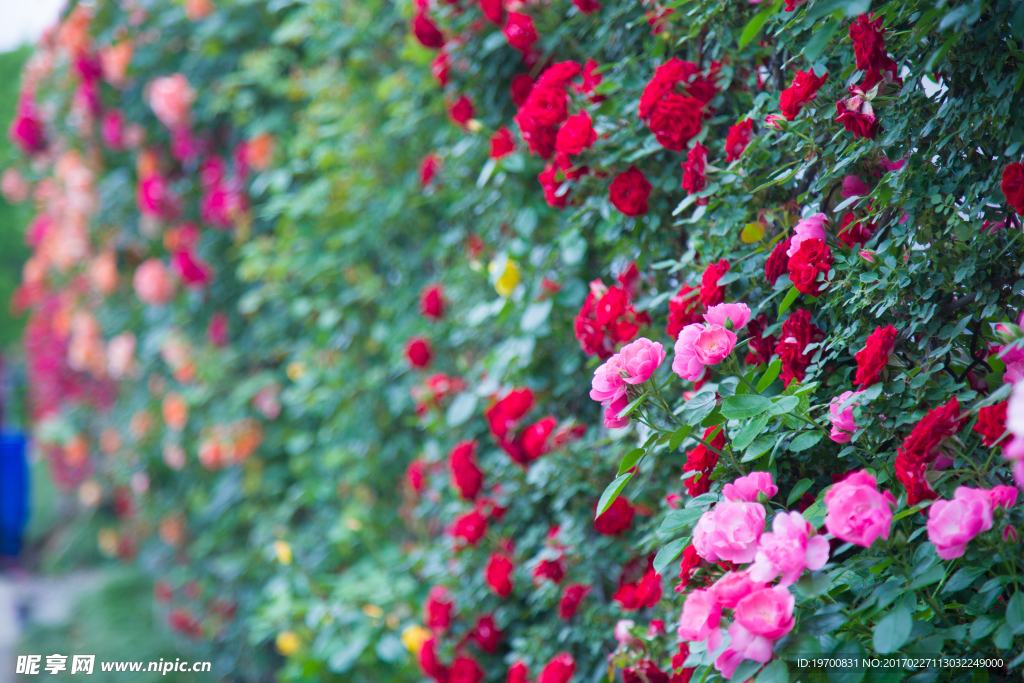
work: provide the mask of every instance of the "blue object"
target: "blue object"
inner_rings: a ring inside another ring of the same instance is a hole
[[[26,438],[22,433],[5,431],[0,433],[0,556],[16,556],[20,553],[23,535],[28,520],[29,510],[29,476],[26,458]]]

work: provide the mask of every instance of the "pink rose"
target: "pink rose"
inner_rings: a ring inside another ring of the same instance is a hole
[[[862,181],[858,176],[848,175],[843,178],[841,196],[845,198],[865,196],[870,193],[870,189],[867,184]]]
[[[201,289],[208,285],[214,278],[211,266],[200,258],[193,252],[189,250],[180,250],[171,255],[171,262],[174,272],[185,286],[190,289]]]
[[[993,507],[1002,507],[1007,509],[1015,505],[1018,494],[1018,489],[1014,487],[999,485],[988,491],[990,501]]]
[[[107,345],[107,373],[113,379],[117,380],[128,377],[135,369],[135,353],[137,342],[135,334],[131,332],[124,332],[112,338]]]
[[[142,302],[152,305],[164,305],[174,297],[174,282],[163,262],[155,258],[151,258],[139,265],[133,276],[133,286],[138,297]]]
[[[622,417],[618,415],[629,405],[629,400],[624,392],[622,395],[610,402],[605,404],[604,421],[605,426],[610,429],[618,429],[627,427],[630,421],[628,416]]]
[[[149,92],[149,103],[158,119],[169,129],[175,129],[187,125],[190,118],[190,109],[195,99],[195,92],[183,74],[178,73],[168,76],[155,78],[150,85]]]
[[[825,495],[825,502],[827,510],[825,525],[828,531],[841,540],[869,548],[877,537],[888,538],[892,520],[891,506],[895,501],[891,492],[878,492],[876,478],[864,471],[856,471],[834,485]]]
[[[1009,384],[1017,384],[1022,379],[1024,379],[1024,360],[1018,360],[1018,361],[1007,363],[1004,375],[1004,383]]]
[[[710,590],[695,590],[686,596],[678,629],[678,635],[681,640],[690,642],[703,641],[717,631],[722,613],[722,609]]]
[[[635,624],[633,620],[622,619],[617,622],[614,631],[614,637],[618,642],[623,643],[630,641],[633,637],[631,631]]]
[[[727,500],[733,501],[756,502],[759,494],[763,492],[768,499],[778,493],[778,488],[774,485],[772,476],[769,472],[755,471],[750,474],[736,479],[731,483],[724,485],[723,494]]]
[[[728,572],[708,589],[721,608],[734,609],[739,601],[753,592],[765,588],[766,584],[762,581],[756,581],[752,579],[750,572],[746,571],[739,572]]]
[[[617,399],[626,394],[626,386],[620,371],[621,357],[617,354],[596,369],[592,381],[592,388],[589,396],[594,400],[606,404]]]
[[[853,397],[858,396],[860,392],[846,391],[832,399],[829,409],[829,418],[832,424],[830,438],[837,443],[846,443],[850,441],[857,428],[853,414],[853,405],[859,405],[855,402],[847,402]]]
[[[815,535],[813,527],[805,520],[800,512],[794,511],[789,513],[780,513],[775,516],[772,526],[772,532],[766,532],[761,536],[756,557],[750,571],[751,577],[756,580],[767,582],[782,574],[781,586],[793,585],[804,569],[817,570],[824,566],[829,558],[829,543],[823,536]]]
[[[756,555],[757,545],[765,525],[766,513],[764,508],[760,503],[725,501],[702,515],[694,530],[693,543],[697,552],[702,558],[711,562],[725,560],[737,563],[747,563],[752,561]]]
[[[745,304],[741,303],[724,303],[709,307],[707,313],[703,316],[705,321],[713,326],[718,325],[736,331],[744,328],[750,319],[751,315],[749,307]],[[726,321],[731,321],[731,328],[728,328]]]
[[[635,341],[623,347],[618,354],[619,360],[619,367],[626,375],[621,379],[626,383],[634,385],[647,381],[656,369],[661,365],[666,355],[662,344],[644,338],[640,338]]]
[[[720,325],[705,326],[699,323],[694,323],[683,328],[674,347],[675,355],[672,367],[673,371],[684,379],[693,381],[699,379],[705,366],[718,364],[731,353],[737,341],[736,335]]]
[[[938,556],[948,561],[964,555],[967,543],[977,535],[992,528],[993,523],[992,514],[993,509],[989,491],[982,489],[975,489],[961,486],[956,489],[953,500],[936,500],[929,509],[929,518],[926,525],[929,540],[935,545]]]
[[[738,665],[745,659],[766,663],[772,658],[774,641],[791,631],[795,622],[793,615],[795,600],[786,588],[778,587],[756,591],[739,602],[734,613],[735,622],[729,627],[730,645],[715,662],[715,667],[727,678],[731,678]]]
[[[1007,404],[1006,427],[1014,437],[1004,446],[1003,453],[1004,458],[1024,463],[1024,412],[1024,382],[1019,382],[1013,385],[1013,389]],[[1023,482],[1015,475],[1019,485]]]
[[[787,256],[791,257],[796,254],[799,250],[800,243],[808,239],[817,239],[826,242],[827,234],[825,227],[827,220],[826,214],[819,213],[799,221],[794,229],[794,234],[790,241],[790,245],[787,251]]]

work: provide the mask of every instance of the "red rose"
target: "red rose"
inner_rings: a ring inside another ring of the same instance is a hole
[[[530,52],[538,37],[532,18],[527,15],[513,12],[509,12],[507,21],[503,30],[504,34],[509,45],[524,55]]]
[[[719,452],[709,449],[704,443],[700,443],[693,449],[687,453],[687,460],[682,469],[684,473],[689,472],[697,472],[700,476],[694,476],[684,480],[684,484],[690,496],[696,496],[708,492],[710,488],[709,476],[718,463],[719,453],[725,448],[725,431],[716,426],[712,426],[705,429],[701,439]],[[711,434],[717,430],[717,434],[711,439]]]
[[[560,584],[564,578],[566,570],[566,565],[564,556],[554,560],[546,559],[540,561],[533,571],[532,576],[539,581],[549,580],[556,584]]]
[[[769,286],[774,286],[776,281],[781,275],[788,274],[788,262],[789,258],[787,253],[792,239],[788,238],[777,243],[773,250],[765,262],[765,269],[766,279]]]
[[[443,34],[425,12],[419,11],[414,17],[411,22],[411,30],[418,41],[425,47],[433,49],[441,48],[445,42]]]
[[[519,438],[524,452],[529,460],[535,460],[548,452],[551,447],[551,435],[557,425],[556,419],[552,416],[548,416],[524,428]]]
[[[982,436],[984,446],[993,446],[1006,432],[1006,422],[1007,400],[994,405],[981,408],[978,413],[978,419],[972,430]]]
[[[597,137],[592,125],[592,119],[585,110],[577,114],[569,116],[559,129],[556,136],[556,152],[565,155],[575,155],[581,153],[592,145],[596,141]]]
[[[694,97],[687,97],[674,93],[670,93],[657,102],[646,120],[651,131],[658,142],[667,149],[673,151],[682,151],[690,140],[700,132],[704,113],[704,103]]]
[[[624,683],[669,683],[669,675],[661,670],[651,660],[645,659],[639,661],[634,665],[623,670],[623,679]]]
[[[905,454],[900,452],[893,463],[897,480],[904,486],[907,492],[907,504],[913,506],[925,500],[932,500],[938,497],[932,489],[926,478],[927,462],[913,454]]]
[[[531,390],[526,388],[512,390],[505,396],[485,411],[485,417],[488,421],[491,430],[496,439],[501,440],[507,436],[510,430],[514,429],[518,422],[533,407],[533,394]]]
[[[580,604],[592,590],[592,586],[584,584],[570,584],[564,588],[563,594],[558,607],[559,618],[565,621],[570,621],[576,613]]]
[[[405,347],[405,353],[407,361],[412,368],[419,369],[426,368],[430,363],[432,359],[432,351],[428,340],[423,337],[418,336],[414,336],[407,341]]]
[[[575,662],[571,655],[567,653],[559,653],[552,658],[542,671],[537,679],[537,683],[569,683],[575,672],[576,667]]]
[[[515,105],[519,107],[523,106],[527,100],[534,84],[533,78],[528,74],[518,74],[512,80],[510,87],[510,97]]]
[[[681,163],[683,169],[682,188],[690,194],[698,193],[704,190],[707,184],[706,179],[706,170],[708,149],[698,142],[688,153],[686,162]]]
[[[481,649],[488,653],[492,653],[498,648],[502,634],[498,629],[492,615],[483,615],[478,618],[473,631],[472,636]]]
[[[540,127],[556,126],[566,120],[568,116],[568,97],[563,86],[544,85],[538,82],[532,89],[526,101],[517,113],[533,118]]]
[[[849,36],[854,45],[855,58],[857,69],[863,71],[890,71],[895,74],[896,70],[896,65],[886,52],[884,45],[884,34],[881,17],[872,21],[870,15],[862,14],[850,25]]]
[[[784,117],[788,120],[793,120],[800,112],[803,105],[815,99],[818,91],[828,77],[828,72],[820,77],[815,76],[813,72],[798,71],[791,85],[780,94],[780,108]]]
[[[573,0],[573,4],[577,7],[582,14],[587,15],[591,14],[597,11],[601,8],[601,4],[595,0]]]
[[[538,180],[541,185],[545,199],[549,206],[560,209],[566,206],[568,198],[568,193],[564,181],[558,180],[559,171],[555,164],[548,163],[540,174],[538,174]]]
[[[448,683],[479,683],[485,679],[485,673],[473,658],[465,656],[458,656],[453,661],[449,672]]]
[[[797,252],[791,256],[788,262],[789,273],[794,285],[800,292],[813,296],[818,296],[828,285],[828,274],[833,262],[832,252],[823,240],[811,238],[802,241]]]
[[[426,285],[421,291],[420,295],[419,310],[421,315],[430,319],[437,320],[443,317],[445,302],[443,285],[436,283]]]
[[[503,14],[502,0],[479,0],[480,6],[482,12],[488,20],[495,24],[502,24]]]
[[[500,597],[508,597],[511,593],[514,587],[511,575],[514,569],[513,562],[505,555],[494,551],[489,558],[485,570],[485,581],[494,593]]]
[[[756,365],[769,364],[778,340],[773,335],[763,336],[765,330],[768,326],[767,316],[762,312],[755,318],[750,320],[747,326],[750,337],[748,343],[748,353],[745,360],[746,363]]]
[[[673,58],[658,68],[642,93],[638,113],[641,120],[645,121],[660,144],[671,151],[682,151],[691,138],[700,132],[705,106],[715,96],[716,90],[713,80],[700,75],[696,64]]]
[[[45,127],[43,122],[37,114],[35,103],[29,94],[25,93],[19,99],[16,114],[8,127],[8,137],[19,149],[25,156],[32,156],[45,150],[48,145]]]
[[[594,527],[597,532],[603,535],[617,535],[630,528],[636,511],[628,499],[620,495],[594,522]]]
[[[515,144],[510,130],[506,127],[502,127],[491,136],[490,141],[490,158],[495,159],[500,159],[515,151]]]
[[[425,480],[427,463],[421,459],[417,458],[412,461],[407,468],[405,476],[405,480],[408,487],[417,495],[421,494],[425,488]]]
[[[487,517],[477,510],[473,510],[457,518],[453,523],[449,530],[450,535],[458,539],[463,540],[471,545],[477,545],[482,538],[486,535],[488,528]]]
[[[609,195],[611,203],[620,211],[627,216],[637,216],[645,214],[648,210],[648,200],[652,187],[645,177],[634,165],[624,172],[620,173],[614,178],[609,187]]]
[[[429,185],[432,181],[439,169],[441,164],[438,156],[434,154],[427,154],[422,160],[419,169],[419,178],[421,186],[425,187]]]
[[[875,224],[864,221],[857,221],[856,216],[851,212],[847,212],[844,217],[840,231],[836,237],[846,245],[851,248],[858,244],[862,244],[870,239],[876,226]]]
[[[459,442],[450,452],[448,458],[452,486],[458,490],[459,494],[463,499],[472,500],[476,498],[483,486],[483,473],[476,461],[477,442],[473,440]]]
[[[436,652],[437,644],[435,638],[429,638],[423,645],[420,650],[418,657],[418,662],[423,673],[433,679],[438,683],[448,683],[449,673],[449,669],[442,664],[438,658]]]
[[[717,285],[719,280],[729,269],[730,265],[724,258],[715,263],[709,263],[706,267],[702,275],[700,294],[701,301],[707,308],[724,302],[725,292],[725,287]]]
[[[877,132],[878,122],[871,105],[863,96],[856,94],[845,100],[841,100],[836,103],[837,111],[836,121],[842,124],[846,130],[852,132],[854,136],[873,140]]]
[[[958,399],[954,397],[948,402],[928,412],[914,427],[897,450],[900,455],[915,458],[925,463],[930,463],[939,457],[942,442],[956,434],[962,426],[963,421],[960,415],[960,408]]]
[[[474,107],[469,97],[465,95],[461,95],[454,103],[449,104],[448,109],[449,116],[453,122],[460,126],[464,126],[474,117]]]
[[[636,585],[635,596],[641,608],[646,608],[653,607],[661,599],[662,591],[661,576],[652,569],[649,569]]]
[[[751,132],[753,123],[750,119],[745,119],[730,127],[726,140],[725,147],[727,154],[726,161],[729,162],[739,159],[742,154],[750,143]]]
[[[438,83],[440,87],[444,88],[449,83],[449,73],[451,66],[451,62],[449,54],[444,51],[440,51],[431,64],[431,73]]]
[[[442,586],[435,585],[430,590],[423,606],[424,618],[424,623],[426,627],[436,631],[447,631],[451,624],[451,614],[454,604],[447,589]]]
[[[528,667],[522,661],[517,661],[510,666],[508,670],[506,683],[528,683],[529,673]]]
[[[552,126],[543,126],[534,118],[525,113],[523,108],[513,119],[518,125],[522,139],[526,142],[531,153],[539,156],[544,159],[549,159],[554,152],[556,135],[556,129]]]
[[[808,311],[801,309],[792,312],[787,320],[783,323],[779,342],[775,350],[782,362],[782,370],[781,375],[787,388],[793,380],[803,382],[806,367],[810,364],[813,351],[805,352],[807,345],[821,341],[824,337],[823,331],[811,322],[811,317]]]
[[[684,284],[677,293],[668,302],[668,323],[666,329],[666,333],[672,340],[676,340],[683,327],[701,321],[702,319],[698,310],[700,302],[699,291]]]
[[[227,315],[221,312],[217,312],[210,318],[206,332],[206,338],[209,343],[218,348],[222,348],[228,344],[230,340],[229,335],[229,321]]]
[[[680,563],[680,575],[679,573],[680,584],[675,588],[675,592],[684,592],[690,581],[693,575],[700,566],[701,559],[694,545],[689,545],[684,549]]]
[[[596,355],[604,360],[612,356],[617,344],[626,343],[634,339],[641,325],[650,325],[650,316],[645,312],[636,312],[624,289],[617,287],[608,287],[600,280],[595,280],[590,283],[590,291],[574,322],[574,329],[582,350],[588,355]]]
[[[1008,202],[1015,210],[1019,214],[1024,215],[1024,164],[1020,163],[1013,163],[1005,167],[1002,174],[1001,187],[1002,191]]]
[[[537,85],[545,87],[552,87],[565,88],[569,83],[573,79],[580,75],[581,71],[581,66],[577,63],[571,60],[564,61],[555,63],[545,69],[538,79]]]
[[[864,348],[855,354],[855,358],[858,364],[858,369],[854,381],[862,390],[867,388],[879,381],[881,372],[886,366],[893,350],[898,332],[891,324],[884,327],[879,326],[868,336]]]
[[[582,82],[574,86],[577,93],[584,95],[588,95],[591,102],[597,103],[605,100],[604,96],[593,94],[596,87],[603,81],[603,76],[596,71],[600,66],[593,58],[589,58],[583,67],[581,74]],[[591,0],[584,0],[585,3]]]

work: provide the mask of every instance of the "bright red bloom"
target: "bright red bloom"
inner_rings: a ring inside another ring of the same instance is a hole
[[[540,174],[538,174],[538,180],[541,185],[544,194],[545,200],[550,207],[562,209],[566,206],[568,199],[568,194],[564,180],[558,180],[559,172],[557,166],[552,163],[548,163]]]
[[[629,500],[620,495],[608,508],[608,509],[594,520],[594,527],[597,532],[603,535],[618,535],[631,527],[636,510]]]
[[[590,283],[590,291],[574,322],[574,329],[582,350],[588,355],[596,355],[604,360],[611,357],[616,346],[633,340],[639,331],[640,326],[650,324],[650,316],[645,312],[636,312],[624,290],[617,286],[606,287],[600,279]]]
[[[653,607],[660,599],[662,595],[661,576],[650,568],[638,582],[623,584],[613,596],[613,600],[619,604],[626,611],[634,611],[645,608]]]
[[[861,389],[865,389],[879,381],[881,373],[888,363],[890,355],[894,348],[898,332],[891,324],[884,327],[879,326],[868,336],[864,348],[855,354],[855,358],[858,364],[858,369],[854,381]]]
[[[857,69],[863,71],[889,71],[895,74],[896,70],[896,64],[887,54],[884,45],[884,31],[881,18],[872,20],[868,14],[862,14],[850,25],[849,36],[854,45],[855,58]]]
[[[423,416],[430,408],[440,408],[442,401],[447,398],[463,391],[466,387],[465,383],[461,378],[453,377],[441,372],[437,372],[428,376],[421,385],[414,386],[410,389],[410,393],[416,405],[416,414]]]
[[[209,343],[218,348],[222,348],[228,344],[230,340],[229,333],[229,321],[226,314],[222,312],[216,312],[211,318],[208,324],[206,332],[206,338]]]
[[[500,159],[515,151],[515,144],[510,130],[506,127],[502,127],[491,136],[490,141],[490,158],[495,159]]]
[[[532,89],[526,101],[517,114],[517,122],[519,116],[527,116],[535,120],[539,126],[552,127],[559,125],[568,118],[568,98],[563,85],[545,85],[539,82]]]
[[[623,670],[623,679],[624,683],[669,683],[669,675],[658,668],[655,663],[648,659],[644,659],[637,662],[634,666],[628,667]]]
[[[932,490],[925,476],[927,469],[927,463],[922,459],[912,454],[899,453],[894,462],[894,467],[897,480],[906,488],[908,505],[913,506],[925,500],[933,500],[939,496]]]
[[[418,655],[418,664],[425,675],[433,679],[438,683],[448,683],[449,675],[449,668],[443,665],[438,658],[436,650],[437,646],[436,639],[432,637],[423,644]]]
[[[455,520],[449,529],[449,534],[458,539],[460,539],[471,545],[477,545],[487,533],[488,528],[487,517],[477,510],[473,510],[462,515]]]
[[[789,258],[787,253],[792,239],[788,238],[777,243],[773,250],[765,262],[765,269],[766,279],[769,286],[774,286],[778,278],[783,275],[788,273],[788,262]]]
[[[836,237],[846,245],[851,248],[859,244],[863,244],[869,240],[874,232],[876,224],[857,220],[853,212],[847,212],[844,216],[840,231]]]
[[[627,216],[637,216],[645,214],[648,210],[648,200],[652,187],[650,183],[642,173],[633,164],[627,171],[620,173],[614,178],[609,187],[609,195],[611,203],[620,211]]]
[[[503,17],[503,9],[501,0],[479,0],[481,10],[487,19],[493,23],[501,25]]]
[[[552,658],[542,671],[537,679],[537,683],[569,683],[575,672],[576,667],[575,662],[571,655],[567,653],[559,653]]]
[[[556,584],[560,584],[564,578],[566,570],[566,565],[564,555],[554,560],[546,559],[542,560],[533,570],[532,576],[539,581],[545,580],[549,580]]]
[[[601,4],[595,0],[573,0],[573,4],[577,7],[582,14],[587,15],[591,14],[597,11],[601,8]]]
[[[432,49],[437,49],[442,47],[445,41],[444,36],[433,21],[422,11],[418,11],[411,21],[411,30],[418,41],[425,47]]]
[[[486,675],[474,658],[466,656],[457,656],[453,661],[450,669],[447,683],[480,683],[485,679]]]
[[[719,280],[729,269],[730,265],[724,258],[715,263],[709,263],[706,267],[702,275],[700,291],[700,298],[705,307],[710,307],[724,302],[725,294],[725,287],[717,285]]]
[[[829,283],[827,278],[833,262],[833,257],[830,249],[823,240],[811,238],[801,241],[798,251],[789,258],[788,265],[790,277],[794,285],[800,292],[813,296],[819,296]]]
[[[440,320],[444,315],[445,302],[443,285],[436,283],[432,283],[425,286],[420,292],[419,311],[422,316],[434,320]]]
[[[768,326],[768,320],[766,314],[762,313],[750,320],[747,327],[750,336],[748,344],[748,352],[745,362],[754,365],[769,364],[777,343],[776,337],[772,335],[764,336],[764,331]]]
[[[726,139],[725,148],[727,153],[726,162],[738,160],[749,144],[752,130],[753,122],[749,119],[745,119],[730,127]]]
[[[488,421],[491,430],[496,439],[503,440],[533,406],[533,392],[527,388],[513,389],[513,390],[485,411],[485,416]]]
[[[23,92],[19,99],[15,116],[8,127],[8,139],[15,144],[24,155],[31,156],[45,150],[47,146],[47,139],[43,123],[36,111],[36,106],[29,93]]]
[[[504,554],[495,551],[490,556],[485,567],[485,581],[492,591],[501,598],[510,596],[514,586],[511,576],[514,569],[513,561]]]
[[[419,336],[410,337],[405,346],[405,352],[406,360],[412,368],[419,369],[426,368],[430,363],[432,359],[432,350],[429,342],[426,338]]]
[[[463,499],[472,500],[476,498],[483,486],[483,473],[476,460],[477,444],[476,440],[466,440],[458,443],[449,453],[448,462],[451,478],[452,486],[457,489]]]
[[[454,103],[450,103],[448,107],[448,113],[451,120],[460,126],[464,126],[474,117],[474,107],[470,98],[465,95],[461,95]]]
[[[908,457],[912,457],[925,463],[932,463],[939,455],[939,449],[943,441],[959,432],[963,424],[963,419],[960,415],[960,407],[958,399],[954,397],[945,404],[931,410],[917,423],[898,449],[899,454]]]
[[[449,74],[451,66],[451,62],[450,55],[445,51],[440,51],[431,64],[431,73],[440,87],[444,88],[449,83]]]
[[[592,119],[585,110],[577,114],[568,117],[559,129],[556,135],[556,152],[561,155],[578,155],[591,146],[598,139],[592,125]]]
[[[510,98],[517,107],[522,107],[527,100],[534,84],[533,78],[528,74],[518,74],[512,80],[510,86]]]
[[[690,195],[703,191],[707,185],[706,172],[708,149],[698,142],[688,153],[686,162],[681,163],[683,169],[682,186]]]
[[[691,477],[684,480],[684,485],[691,496],[701,495],[710,491],[710,481],[709,477],[717,465],[720,455],[700,442],[696,447],[687,453],[687,461],[682,468],[683,472],[695,472],[700,475]],[[724,449],[726,440],[724,430],[715,425],[705,429],[701,439],[720,452]],[[712,439],[710,435],[717,430],[718,433]]]
[[[836,102],[837,114],[836,121],[842,124],[846,130],[852,132],[854,136],[874,140],[878,127],[878,122],[871,105],[863,96],[856,94],[846,99]]]
[[[526,142],[531,153],[549,160],[555,151],[556,131],[555,126],[543,126],[536,119],[528,115],[522,107],[514,119],[519,128],[522,139]]]
[[[1002,174],[1001,183],[1001,189],[1007,201],[1015,210],[1019,215],[1024,215],[1024,164],[1020,163],[1013,163],[1005,167]]]
[[[680,575],[679,573],[680,584],[676,586],[675,592],[684,592],[694,574],[700,566],[701,559],[694,545],[688,545],[683,551],[680,563]]]
[[[690,140],[700,132],[707,103],[715,96],[716,88],[711,77],[701,74],[698,65],[673,57],[657,69],[641,95],[638,113],[641,120],[645,121],[660,144],[671,151],[682,151]]]
[[[557,62],[547,67],[537,80],[537,85],[543,87],[556,87],[563,88],[567,87],[571,80],[580,75],[582,69],[579,64],[571,60],[565,60],[567,61]]]
[[[498,628],[492,615],[483,615],[478,618],[472,633],[472,637],[482,650],[488,653],[494,653],[499,644],[502,634]]]
[[[807,352],[806,347],[810,344],[820,342],[824,337],[823,331],[811,322],[811,314],[802,308],[792,312],[787,320],[783,323],[779,342],[775,350],[782,362],[782,370],[781,375],[787,388],[792,381],[802,382],[806,368],[810,363],[814,351]]]
[[[517,661],[510,666],[508,670],[506,683],[528,683],[529,673],[528,667],[522,661]]]
[[[592,58],[588,58],[582,69],[581,76],[582,82],[574,86],[576,92],[582,95],[588,95],[591,102],[597,103],[604,100],[604,96],[593,94],[596,87],[603,81],[603,76],[596,70],[601,66]]]
[[[813,72],[798,71],[791,85],[780,94],[780,108],[784,117],[788,120],[793,120],[800,112],[803,106],[816,98],[817,92],[827,79],[828,73],[820,77],[815,76]]]
[[[429,154],[424,156],[420,164],[419,171],[419,178],[421,186],[426,187],[432,182],[440,167],[440,158],[435,154]]]
[[[527,15],[513,12],[509,12],[507,21],[503,30],[504,34],[509,45],[524,55],[530,52],[533,46],[538,41],[538,35],[532,19]]]
[[[558,607],[559,618],[565,621],[570,621],[576,613],[581,603],[592,590],[592,586],[585,584],[570,584],[564,588],[563,594]]]
[[[406,484],[415,494],[419,495],[425,490],[426,486],[425,476],[428,465],[424,460],[417,458],[410,462],[407,468],[405,475]]]
[[[1006,423],[1007,401],[1003,401],[994,405],[984,407],[979,410],[977,421],[973,428],[975,432],[981,435],[984,445],[991,446],[1006,433]]]
[[[214,276],[211,266],[200,258],[192,250],[180,250],[171,255],[171,265],[174,272],[185,286],[192,289],[202,289],[214,280]]]
[[[673,340],[677,339],[680,331],[686,326],[702,320],[699,310],[700,304],[699,291],[684,284],[676,294],[668,302],[668,323],[666,327],[666,334]]]
[[[549,452],[551,448],[551,436],[557,425],[557,420],[552,416],[548,416],[524,428],[518,439],[527,458],[531,461],[535,460]]]
[[[424,620],[424,625],[431,630],[445,632],[451,627],[451,614],[454,607],[454,602],[448,590],[443,586],[434,585],[429,591],[423,606]]]

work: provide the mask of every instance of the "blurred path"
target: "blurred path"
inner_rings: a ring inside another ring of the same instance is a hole
[[[15,675],[16,649],[26,623],[31,622],[46,626],[59,625],[68,622],[75,602],[80,594],[97,588],[103,582],[99,571],[80,571],[57,577],[42,577],[16,572],[0,574],[0,683],[12,683],[17,679]],[[20,653],[46,655],[51,653]]]

